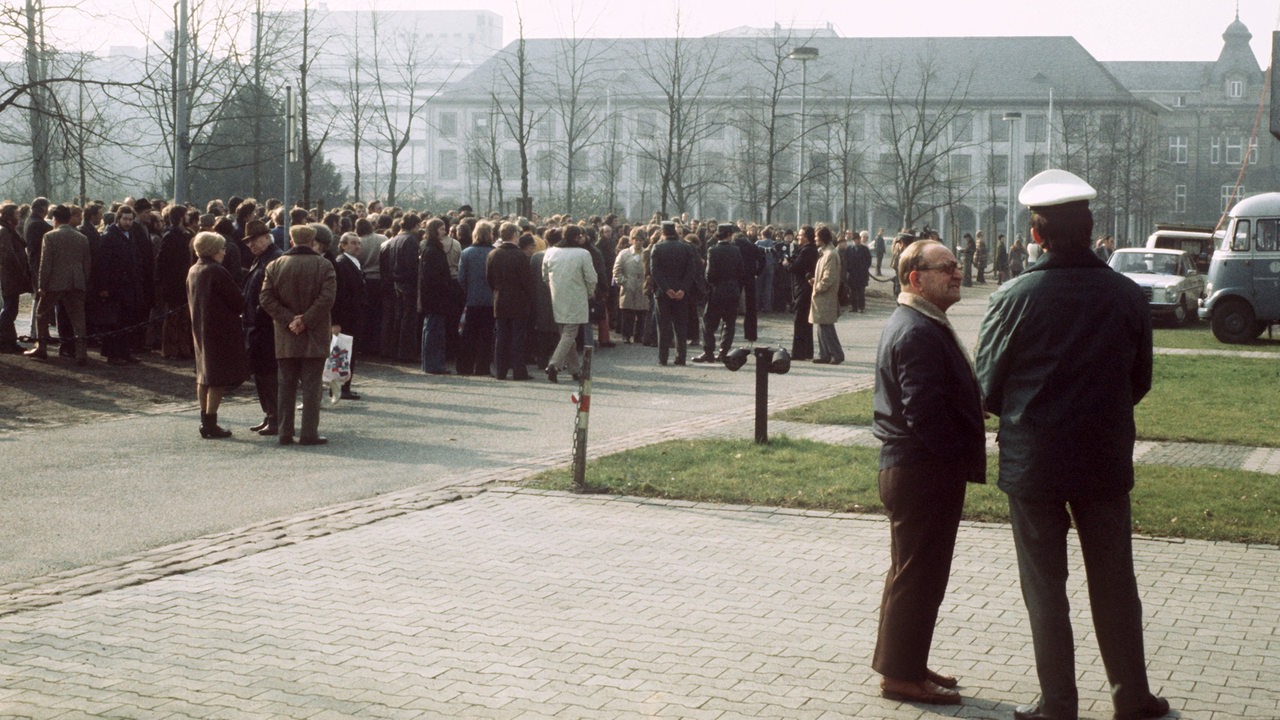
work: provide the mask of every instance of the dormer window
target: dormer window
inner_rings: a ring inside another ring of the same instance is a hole
[[[1244,84],[1242,80],[1237,79],[1233,79],[1227,81],[1227,93],[1229,98],[1242,98],[1244,93]]]

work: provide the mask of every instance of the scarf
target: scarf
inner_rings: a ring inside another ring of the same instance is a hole
[[[905,306],[935,321],[947,328],[973,374],[976,380],[976,373],[974,369],[974,361],[969,350],[960,339],[954,327],[941,309],[918,294],[906,292],[900,292],[897,299],[898,304]]]

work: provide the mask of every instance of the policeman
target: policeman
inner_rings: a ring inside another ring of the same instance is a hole
[[[703,323],[703,354],[694,358],[694,362],[706,363],[724,359],[733,343],[736,327],[738,301],[743,288],[744,266],[742,254],[732,240],[736,227],[728,223],[717,226],[717,242],[708,250],[706,276],[709,292]],[[716,330],[723,324],[719,356],[713,354]]]

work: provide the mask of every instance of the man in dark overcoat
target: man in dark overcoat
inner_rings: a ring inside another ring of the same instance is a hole
[[[278,432],[278,368],[275,352],[275,332],[273,319],[260,305],[260,296],[266,267],[283,253],[276,245],[267,225],[261,221],[252,221],[247,224],[244,243],[254,259],[244,286],[245,309],[242,324],[247,352],[260,406],[264,413],[263,421],[249,430],[265,436],[275,436]]]

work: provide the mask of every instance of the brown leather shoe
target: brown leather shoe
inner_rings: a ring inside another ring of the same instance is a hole
[[[944,688],[953,688],[957,687],[959,683],[958,679],[952,676],[943,675],[932,670],[926,669],[926,678],[930,681]]]
[[[881,682],[882,696],[888,699],[906,702],[940,705],[956,705],[961,704],[961,695],[956,691],[939,685],[931,680],[908,681],[884,677]]]

